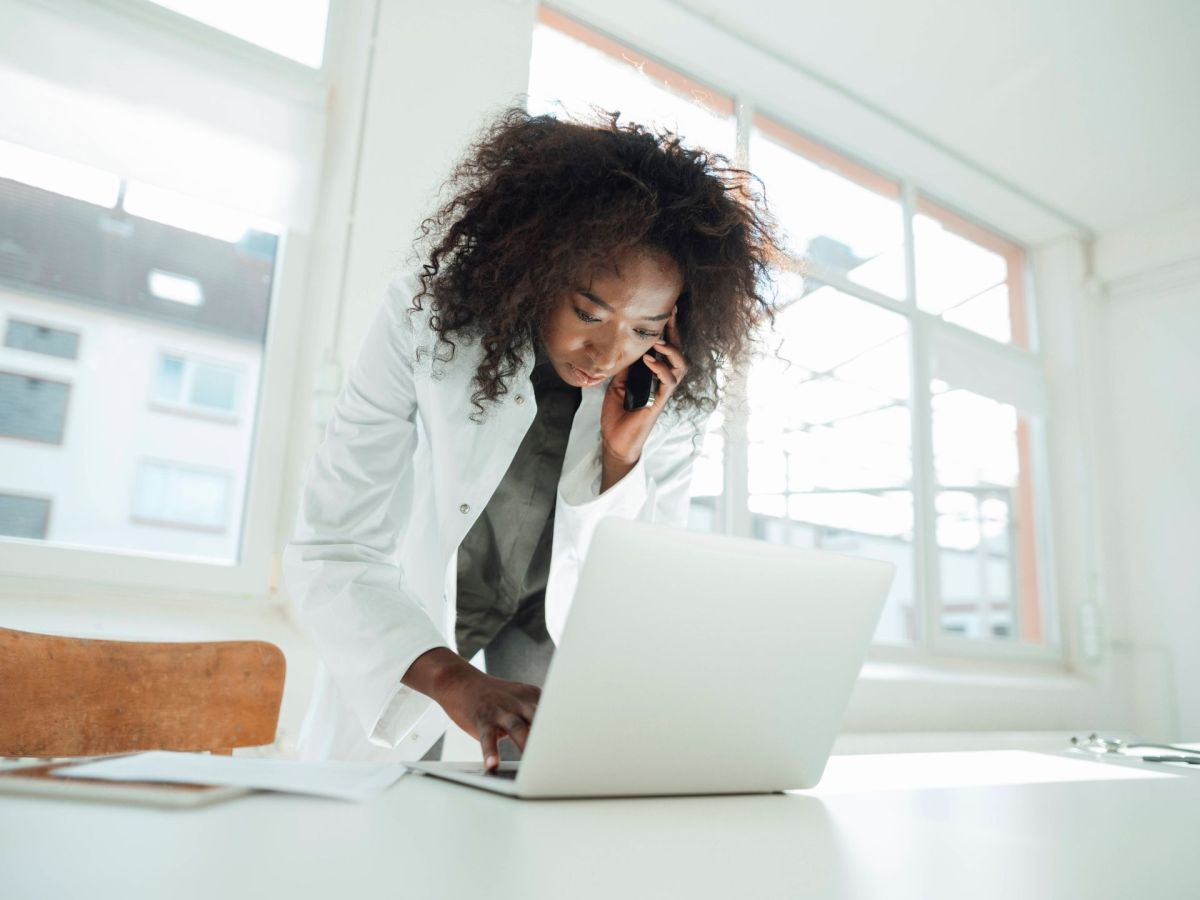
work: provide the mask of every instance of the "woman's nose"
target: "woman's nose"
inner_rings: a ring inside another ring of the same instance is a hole
[[[593,342],[589,348],[589,354],[592,364],[594,373],[608,375],[612,374],[618,365],[621,357],[620,348],[616,340]]]

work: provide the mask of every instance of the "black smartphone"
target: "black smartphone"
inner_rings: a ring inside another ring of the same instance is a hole
[[[661,380],[651,371],[642,358],[638,358],[629,368],[625,389],[624,404],[624,409],[628,411],[641,409],[653,406],[657,398]],[[661,360],[665,358],[656,351],[652,351],[656,359]]]

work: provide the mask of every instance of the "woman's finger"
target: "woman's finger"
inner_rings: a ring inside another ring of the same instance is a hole
[[[643,358],[647,366],[653,373],[659,377],[660,381],[672,388],[678,385],[679,375],[676,370],[666,363],[656,359],[650,354],[646,354]]]
[[[500,758],[497,744],[498,742],[497,731],[493,725],[489,724],[480,728],[480,741],[485,769],[492,771],[499,767]]]
[[[521,689],[527,700],[535,705],[539,702],[542,694],[542,689],[536,685],[526,684],[521,684]]]
[[[520,751],[524,751],[529,732],[529,724],[519,716],[509,713],[501,717],[500,723]]]
[[[520,713],[524,720],[531,725],[536,714],[536,703],[521,703],[519,707]]]
[[[655,344],[654,349],[668,360],[672,368],[679,370],[686,371],[687,364],[681,350],[675,346],[661,341]]]

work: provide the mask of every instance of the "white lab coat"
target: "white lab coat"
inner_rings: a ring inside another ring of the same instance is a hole
[[[421,757],[445,730],[448,718],[437,704],[400,683],[414,659],[437,646],[455,647],[457,548],[498,486],[536,413],[529,352],[500,403],[487,406],[482,422],[473,421],[472,380],[483,352],[475,342],[460,340],[450,361],[428,324],[428,313],[409,313],[418,282],[412,277],[393,280],[308,469],[294,536],[284,551],[283,572],[297,618],[315,642],[321,659],[314,697],[301,730],[298,749],[301,757],[401,761]],[[585,389],[569,436],[556,503],[552,557],[545,599],[547,627],[554,640],[560,638],[581,566],[597,521],[608,515],[681,525],[686,521],[692,466],[701,446],[703,420],[664,411],[647,441],[637,466],[618,483],[600,495],[600,412],[604,388]]]

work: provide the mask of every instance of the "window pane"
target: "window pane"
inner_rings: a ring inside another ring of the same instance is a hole
[[[207,529],[223,529],[226,525],[226,516],[228,507],[229,481],[228,475],[157,462],[144,463],[138,474],[137,492],[134,496],[133,515],[146,520]]]
[[[561,115],[589,119],[595,116],[595,108],[622,113],[622,122],[634,122],[650,127],[664,127],[682,136],[687,143],[733,158],[736,146],[736,128],[732,100],[590,30],[559,13],[542,8],[533,34],[528,107],[531,113]]]
[[[78,335],[72,332],[15,320],[10,320],[6,331],[5,346],[12,348],[68,359],[75,359],[78,351]]]
[[[314,68],[319,68],[322,63],[329,2],[325,0],[151,0],[156,4],[173,10],[193,19]]]
[[[225,523],[225,513],[227,505],[228,483],[227,476],[210,473],[177,469],[174,473],[168,498],[167,512],[174,521],[212,527],[223,527]]]
[[[917,302],[919,307],[948,321],[998,341],[1025,347],[1030,346],[1024,283],[1024,255],[1021,248],[923,199],[918,206],[923,211],[914,217],[914,228]]]
[[[934,383],[932,430],[935,471],[938,485],[935,504],[943,632],[977,638],[998,638],[1041,644],[1045,639],[1038,578],[1030,445],[1030,422],[1012,406],[964,390]]]
[[[185,361],[176,357],[164,357],[160,361],[155,383],[155,399],[168,403],[178,403],[182,401]]]
[[[234,412],[236,397],[237,373],[231,370],[197,363],[192,383],[191,403],[198,407],[228,412]]]
[[[829,271],[892,298],[905,297],[904,226],[898,186],[881,177],[862,170],[860,179],[870,179],[869,186],[842,173],[858,174],[861,167],[841,159],[828,150],[760,117],[750,137],[750,169],[763,180],[767,200],[784,233],[787,248],[818,274]]]
[[[70,389],[67,384],[9,373],[0,372],[0,436],[61,445]]]
[[[44,539],[47,534],[51,504],[48,499],[4,494],[0,494],[0,535],[30,539]]]
[[[226,526],[229,486],[229,478],[226,474],[155,462],[146,462],[140,468],[135,497],[134,514],[139,519],[205,529],[223,530]]]
[[[754,533],[761,538],[800,546],[832,549],[895,562],[899,570],[876,636],[878,640],[905,641],[915,638],[910,415],[909,336],[907,318],[822,285],[782,309],[764,342],[774,350],[755,359],[747,379],[749,407],[748,485]]]
[[[134,215],[123,202],[107,208],[0,174],[0,321],[54,322],[77,337],[74,385],[63,384],[64,360],[0,346],[0,403],[0,434],[65,443],[54,445],[0,439],[0,493],[55,497],[51,540],[76,546],[169,554],[228,563],[239,559],[243,512],[279,236],[248,215],[227,209],[210,218],[210,205],[156,209],[154,217]],[[152,273],[180,275],[196,285],[203,302],[196,305],[154,294]],[[141,457],[169,460],[196,474],[146,474],[136,462]],[[204,415],[177,416],[178,408]]]
[[[724,490],[724,455],[725,441],[724,420],[721,410],[716,410],[709,420],[700,456],[695,460],[691,489],[691,500],[688,527],[697,530],[714,532],[722,530],[723,525],[721,513]]]

